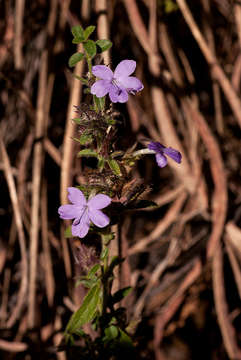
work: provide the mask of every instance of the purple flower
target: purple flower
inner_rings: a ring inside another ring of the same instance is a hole
[[[178,163],[181,163],[182,156],[180,152],[170,147],[166,147],[158,142],[150,142],[148,145],[148,149],[155,151],[156,155],[156,159],[158,166],[162,168],[166,166],[167,164],[167,158],[165,155],[169,156],[170,157],[175,161]]]
[[[98,194],[87,201],[86,200],[84,195],[79,189],[72,187],[68,187],[68,198],[72,204],[64,205],[60,206],[58,210],[61,219],[74,219],[72,226],[72,235],[77,237],[83,238],[87,235],[90,226],[90,222],[101,228],[109,224],[110,220],[100,209],[107,207],[111,203],[111,199],[109,196],[102,194]]]
[[[113,74],[112,70],[104,65],[99,65],[93,66],[92,71],[93,74],[100,79],[95,82],[91,87],[91,94],[95,95],[99,98],[104,96],[108,93],[111,100],[114,103],[118,102],[123,103],[127,102],[128,98],[128,93],[134,94],[138,91],[142,90],[144,86],[140,80],[135,77],[129,75],[133,73],[136,67],[136,62],[132,60],[122,60],[117,66]]]

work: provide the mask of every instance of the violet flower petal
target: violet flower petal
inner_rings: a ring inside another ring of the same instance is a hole
[[[97,80],[91,87],[91,94],[95,95],[99,98],[104,96],[108,93],[110,89],[111,83],[109,80]]]
[[[89,230],[90,224],[90,220],[89,216],[88,211],[84,211],[78,222],[76,220],[72,225],[72,234],[73,236],[77,236],[81,238],[84,238],[87,234]]]
[[[104,65],[97,65],[92,67],[92,73],[97,77],[101,79],[107,80],[111,81],[113,77],[113,73],[111,69],[108,67]]]
[[[118,78],[118,83],[119,83],[130,92],[133,91],[141,91],[144,87],[141,81],[135,77],[134,77],[128,76],[130,77],[122,77]]]
[[[163,151],[165,148],[163,145],[158,142],[153,142],[153,141],[148,144],[148,149],[152,150],[159,153],[163,153]]]
[[[159,167],[163,168],[164,167],[167,165],[167,158],[165,157],[166,156],[159,153],[157,153],[155,157],[156,157],[156,161]]]
[[[114,78],[118,80],[118,78],[127,77],[135,71],[136,66],[136,62],[133,60],[122,60],[117,66],[114,72]]]
[[[111,85],[109,92],[109,96],[112,102],[114,103],[118,102],[123,103],[127,102],[128,98],[128,91],[127,93],[126,89],[119,87],[115,85]]]
[[[109,224],[110,220],[107,215],[105,215],[102,211],[95,209],[93,209],[89,211],[89,216],[91,221],[97,226],[102,228],[103,227],[107,226]]]
[[[74,187],[68,187],[68,197],[69,201],[76,205],[82,205],[82,206],[86,205],[86,200],[84,194],[78,189]]]
[[[163,149],[163,153],[164,153],[170,157],[175,161],[178,163],[181,163],[182,156],[180,152],[170,147]]]
[[[102,209],[108,206],[111,202],[111,198],[109,196],[102,194],[97,194],[97,195],[91,198],[88,202],[88,207],[90,211],[94,210],[95,209]]]
[[[79,217],[81,213],[81,209],[82,211],[83,209],[81,206],[79,207],[75,205],[67,204],[68,205],[63,205],[58,208],[58,213],[61,219],[73,219]]]

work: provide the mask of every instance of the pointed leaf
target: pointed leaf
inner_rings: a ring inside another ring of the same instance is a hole
[[[89,56],[90,57],[92,58],[93,57],[96,55],[96,45],[94,41],[92,40],[86,40],[88,41],[83,44],[83,45],[86,52]]]
[[[94,318],[97,311],[97,308],[100,301],[100,294],[101,290],[100,285],[100,281],[99,283],[92,287],[89,291],[85,297],[83,302],[80,308],[74,313],[70,319],[69,323],[67,324],[66,331],[68,333],[72,333],[79,329],[85,324],[89,322]]]
[[[119,165],[117,161],[113,159],[106,160],[108,161],[109,168],[110,167],[114,174],[120,177],[121,175],[122,177],[122,175]]]
[[[84,31],[85,40],[87,40],[91,33],[93,33],[96,27],[91,25],[92,26],[88,26]]]
[[[98,155],[94,150],[90,149],[84,149],[80,151],[77,155],[79,157],[83,157],[81,156],[88,157],[98,157]]]
[[[98,47],[99,47],[101,51],[99,52],[103,52],[109,49],[110,47],[111,49],[112,43],[112,42],[108,40],[102,39],[98,40],[97,39],[96,43]]]
[[[76,53],[75,53],[69,58],[68,65],[71,67],[75,66],[77,63],[83,59],[84,55],[83,53],[78,52]]]
[[[93,278],[93,277],[96,273],[101,267],[102,266],[98,263],[94,265],[89,271],[87,277],[89,278]]]
[[[121,300],[129,294],[132,290],[132,288],[131,287],[127,287],[122,289],[121,289],[114,293],[114,294],[111,300],[112,304],[114,304],[121,301]]]
[[[84,42],[85,37],[84,36],[84,32],[83,28],[79,25],[72,27],[71,31],[74,37],[73,41],[72,42],[76,44],[81,43],[83,40]]]

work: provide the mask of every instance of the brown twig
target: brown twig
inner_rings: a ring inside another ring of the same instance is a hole
[[[179,196],[170,207],[169,209],[165,215],[157,225],[153,231],[147,236],[139,240],[136,244],[129,248],[128,253],[129,256],[138,252],[145,251],[148,245],[155,240],[160,238],[161,234],[174,222],[177,217],[183,205],[183,204],[187,197],[187,193],[183,191],[183,193],[179,195]]]
[[[21,281],[18,295],[16,304],[12,312],[10,317],[7,322],[7,327],[11,327],[16,321],[24,305],[27,288],[27,280],[28,272],[27,255],[26,246],[22,220],[21,213],[15,185],[12,173],[10,162],[2,139],[1,134],[0,135],[0,147],[2,156],[2,160],[4,165],[4,172],[8,186],[14,214],[17,230],[20,248],[21,256]]]
[[[35,132],[35,137],[36,141],[34,147],[33,159],[32,192],[31,222],[30,237],[31,235],[30,250],[30,269],[28,305],[28,324],[31,329],[35,325],[36,287],[37,263],[38,255],[38,248],[39,226],[40,195],[43,154],[43,143],[39,140],[44,134],[45,108],[45,91],[47,84],[47,51],[43,50],[41,58],[41,62],[39,76],[39,81],[37,105],[37,116]]]
[[[213,256],[212,268],[213,280],[213,285],[214,299],[217,316],[223,339],[226,350],[230,359],[234,359],[237,360],[241,359],[241,351],[238,347],[235,337],[235,332],[234,328],[231,323],[229,316],[227,303],[225,294],[225,290],[223,268],[223,260],[222,251],[219,243],[216,247],[215,252]]]
[[[209,65],[212,67],[212,72],[216,79],[220,85],[238,122],[241,128],[241,102],[237,94],[233,88],[231,84],[226,75],[220,66],[215,56],[211,50],[208,46],[197,25],[187,5],[185,0],[176,0],[184,17],[192,33]]]
[[[15,26],[14,47],[14,58],[15,68],[18,70],[22,69],[24,64],[23,62],[22,45],[23,36],[22,32],[23,28],[23,18],[24,14],[25,0],[16,0],[15,7]]]

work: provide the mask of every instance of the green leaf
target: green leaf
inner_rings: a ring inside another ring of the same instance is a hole
[[[109,166],[115,175],[120,176],[118,177],[122,176],[122,175],[119,165],[117,161],[113,159],[108,159],[110,160],[107,160]]]
[[[90,149],[84,149],[80,151],[77,155],[79,157],[98,157],[98,155],[94,150]]]
[[[114,293],[113,298],[112,296],[111,302],[114,304],[119,302],[125,297],[132,291],[132,288],[131,287],[128,287],[121,289]]]
[[[93,33],[96,27],[91,25],[92,26],[88,26],[84,31],[85,40],[87,40],[91,33]]]
[[[73,237],[72,232],[72,226],[70,226],[72,225],[68,226],[65,230],[64,234],[65,238],[69,238]]]
[[[96,273],[101,267],[102,266],[98,263],[94,265],[89,271],[87,277],[89,278],[93,278],[93,277]]]
[[[96,45],[94,41],[92,40],[86,40],[88,41],[83,44],[85,50],[89,57],[93,58],[96,54]]]
[[[68,65],[71,67],[75,66],[77,63],[83,59],[84,55],[83,53],[78,52],[76,53],[75,53],[69,58]]]
[[[72,73],[73,77],[81,81],[84,85],[88,85],[89,83],[89,81],[88,80],[73,73],[73,75]]]
[[[72,27],[71,31],[74,37],[75,38],[71,41],[76,44],[80,43],[85,40],[84,32],[83,28],[79,25]]]
[[[100,301],[100,294],[101,290],[100,286],[100,282],[97,283],[99,284],[94,285],[89,291],[85,297],[83,302],[81,306],[71,317],[68,324],[67,323],[66,332],[69,333],[73,333],[77,330],[79,329],[85,324],[89,322],[94,318],[97,311],[97,308]]]
[[[93,139],[91,135],[89,134],[83,134],[79,137],[81,138],[73,138],[74,140],[78,142],[82,145],[86,145],[92,143],[93,141]]]
[[[81,125],[81,119],[79,118],[76,118],[72,119],[75,123],[79,125],[80,123]]]
[[[124,260],[124,259],[117,256],[113,256],[115,257],[112,257],[111,262],[109,266],[109,267],[108,271],[111,275],[115,267],[122,263]]]
[[[96,43],[99,48],[100,48],[101,52],[103,52],[111,48],[112,44],[112,42],[108,40],[102,39],[98,40],[97,39]]]
[[[105,342],[109,342],[116,338],[117,338],[118,334],[119,334],[119,330],[117,326],[112,325],[107,328],[106,328],[104,332],[105,334],[104,338],[102,340]]]

